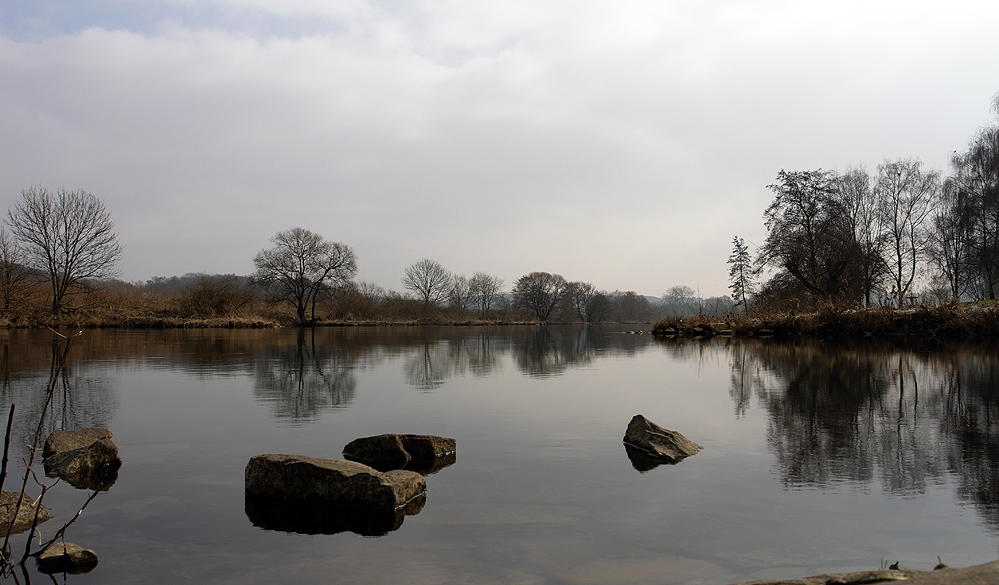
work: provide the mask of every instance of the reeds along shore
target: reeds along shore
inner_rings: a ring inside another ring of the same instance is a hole
[[[249,290],[216,287],[183,291],[174,295],[153,294],[139,286],[125,285],[97,288],[73,295],[61,314],[53,315],[43,290],[0,308],[0,327],[235,328],[259,328],[301,325],[289,304],[268,302]],[[899,336],[950,339],[999,338],[999,301],[918,306],[899,310],[888,307],[857,309],[830,304],[822,310],[806,313],[789,309],[754,307],[750,314],[700,315],[653,320],[650,333],[660,337],[704,338],[724,335],[778,337],[809,336],[824,338],[895,337]],[[381,325],[452,325],[461,326],[538,324],[530,313],[507,302],[483,315],[472,309],[431,306],[398,295],[379,298],[356,294],[327,299],[317,305],[315,317],[305,325],[358,326]],[[622,319],[611,313],[601,322],[634,324],[633,330],[648,330],[647,320]],[[561,311],[550,324],[579,323],[572,311]]]
[[[778,312],[774,311],[764,315],[734,315],[724,319],[711,318],[706,316],[660,319],[653,323],[652,334],[661,338],[680,337],[746,336],[783,337],[807,336],[827,339],[872,337],[877,338],[908,337],[950,339],[999,338],[999,302],[981,302],[916,307],[901,309],[886,307],[845,310],[832,308],[812,313],[800,314],[793,311]]]
[[[62,312],[56,315],[51,312],[50,302],[41,287],[17,299],[5,308],[0,304],[0,328],[72,327],[147,328],[263,328],[302,325],[289,303],[267,301],[249,287],[200,287],[169,294],[151,293],[140,286],[120,284],[78,292],[69,297]],[[483,316],[477,310],[435,306],[427,307],[421,302],[398,295],[375,299],[361,294],[349,294],[323,300],[317,303],[314,320],[311,313],[305,325],[332,325],[355,326],[384,325],[468,325],[523,324],[532,322],[527,313],[508,306],[493,309]]]

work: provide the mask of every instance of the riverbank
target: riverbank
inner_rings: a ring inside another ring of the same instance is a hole
[[[922,306],[900,310],[882,307],[856,310],[829,310],[799,315],[793,311],[753,316],[734,316],[721,320],[705,317],[662,319],[653,323],[651,334],[663,338],[702,338],[720,336],[798,337],[803,336],[827,339],[872,337],[879,338],[909,337],[949,339],[999,338],[999,305],[995,301],[937,306]]]
[[[999,582],[999,561],[992,562],[961,569],[947,568],[932,571],[892,570],[826,574],[798,579],[781,579],[746,582],[738,585],[831,585],[835,584],[846,585],[876,583],[886,583],[904,580],[908,585],[992,585]]]
[[[650,323],[628,323],[627,327],[662,338],[705,338],[725,336],[745,336],[785,338],[810,337],[825,339],[852,338],[868,338],[993,339],[999,338],[999,302],[971,303],[917,307],[900,310],[883,307],[854,310],[830,309],[813,313],[798,313],[794,311],[774,311],[747,316],[734,314],[724,318],[706,315],[660,319]],[[169,311],[152,311],[98,308],[72,311],[56,316],[41,310],[10,317],[0,317],[0,328],[60,328],[64,327],[141,329],[204,328],[251,329],[299,326],[293,314],[279,310],[215,317],[188,317]],[[538,325],[537,321],[514,319],[473,319],[439,310],[427,316],[389,319],[320,319],[308,325],[322,327],[418,326],[469,326]]]

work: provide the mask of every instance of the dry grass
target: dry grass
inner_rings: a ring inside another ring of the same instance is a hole
[[[653,334],[664,337],[706,337],[720,335],[746,335],[786,337],[803,336],[826,338],[874,337],[878,338],[913,337],[950,339],[999,338],[999,302],[981,302],[971,304],[955,304],[917,307],[900,310],[883,307],[845,310],[830,306],[818,312],[799,314],[792,310],[780,312],[774,311],[749,316],[739,315],[720,321],[702,317],[683,319],[663,319],[653,323]]]

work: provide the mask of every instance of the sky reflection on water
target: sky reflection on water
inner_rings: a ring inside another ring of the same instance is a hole
[[[903,347],[875,342],[848,344],[722,339],[711,342],[661,342],[609,328],[381,328],[243,331],[87,331],[79,341],[47,428],[110,427],[124,459],[118,481],[71,530],[70,539],[98,552],[102,562],[92,574],[71,577],[72,582],[267,582],[293,574],[302,581],[389,582],[407,575],[418,582],[527,583],[713,583],[877,567],[882,557],[912,568],[932,568],[938,554],[954,567],[995,560],[999,511],[995,474],[997,352],[987,345]],[[242,473],[248,457],[265,452],[334,457],[354,438],[387,432],[440,434],[458,439],[458,462],[429,477],[424,508],[383,537],[362,539],[351,533],[305,536],[255,528],[243,508]],[[45,331],[0,332],[4,344],[3,403],[17,402],[16,446],[29,442],[28,420],[49,373],[53,338]],[[705,446],[704,451],[676,465],[636,472],[620,441],[627,423],[636,412]],[[84,495],[62,484],[46,498],[60,523]]]

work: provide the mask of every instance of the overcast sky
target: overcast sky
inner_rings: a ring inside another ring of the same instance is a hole
[[[950,153],[965,148],[976,129],[994,119],[988,107],[999,86],[999,1],[788,1],[390,0],[6,0],[0,4],[0,208],[9,209],[27,186],[89,190],[106,202],[125,248],[120,277],[130,281],[195,272],[250,274],[253,256],[280,230],[299,226],[352,246],[358,257],[358,278],[400,291],[403,268],[427,256],[457,273],[489,272],[508,283],[533,270],[554,272],[604,288],[659,296],[672,285],[689,285],[707,296],[727,294],[727,260],[735,234],[758,246],[766,236],[761,215],[773,196],[766,188],[780,170],[833,169],[862,164],[872,171],[887,158],[918,157],[928,166],[946,172]]]

